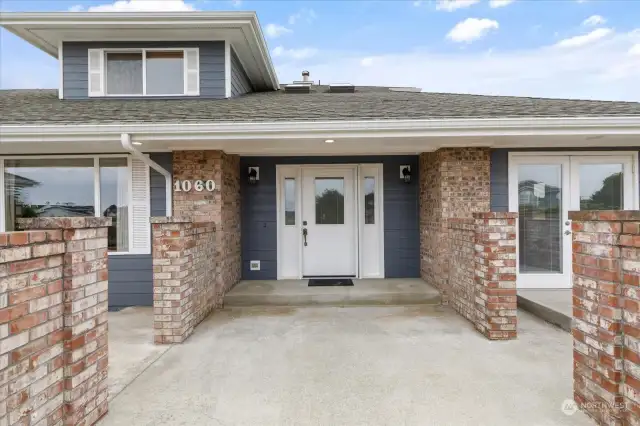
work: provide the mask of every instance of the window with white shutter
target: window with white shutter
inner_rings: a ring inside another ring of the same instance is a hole
[[[150,240],[151,236],[150,231],[150,174],[149,167],[140,160],[133,158],[131,160],[131,190],[131,207],[132,211],[130,249],[130,253],[150,253]]]
[[[104,80],[103,76],[104,72],[104,54],[102,49],[88,49],[88,95],[91,97],[100,96],[104,96],[105,91],[104,88]]]
[[[199,49],[195,48],[193,49],[185,49],[185,94],[191,96],[198,96],[200,93],[200,89],[199,85],[200,81],[199,72]]]
[[[199,48],[139,48],[116,49],[108,48],[106,49],[89,49],[89,96],[118,96],[122,97],[153,96],[163,97],[180,96],[200,96],[199,53]]]

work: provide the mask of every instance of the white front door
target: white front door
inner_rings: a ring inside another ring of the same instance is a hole
[[[355,179],[356,167],[302,167],[302,231],[303,237],[302,260],[303,277],[326,276],[356,276],[357,266],[357,237],[355,196],[356,190]]]
[[[637,208],[638,199],[633,166],[637,159],[635,154],[628,153],[609,155],[605,153],[595,153],[591,155],[551,155],[511,154],[509,162],[509,209],[519,213],[517,237],[518,241],[517,288],[571,288],[572,246],[571,223],[568,217],[568,211],[585,210],[627,210]]]

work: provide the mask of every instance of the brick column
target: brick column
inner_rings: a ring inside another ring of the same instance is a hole
[[[0,234],[0,425],[56,424],[62,419],[64,382],[63,367],[63,267],[63,254],[65,250],[61,231],[32,231]]]
[[[574,397],[579,407],[600,424],[605,425],[640,424],[640,322],[638,315],[640,304],[640,211],[584,211],[570,213],[573,232],[573,305],[574,371]]]
[[[215,150],[202,150],[198,151],[173,151],[173,177],[177,180],[215,180],[216,190],[211,193],[194,191],[174,191],[174,207],[173,216],[181,218],[191,218],[197,222],[210,222],[215,224],[217,240],[215,258],[217,268],[215,272],[216,282],[216,307],[222,306],[224,294],[241,279],[241,230],[240,223],[241,211],[240,182],[241,176],[239,156]]]
[[[419,159],[420,247],[420,266],[422,279],[434,286],[441,292],[443,303],[448,303],[452,289],[449,280],[449,271],[450,253],[448,220],[456,218],[466,218],[471,219],[474,212],[485,212],[490,210],[490,148],[446,148],[431,152],[421,154]]]
[[[516,223],[518,213],[498,212],[473,213],[475,224],[475,258],[476,308],[477,312],[476,327],[488,338],[494,340],[506,340],[516,338],[517,316],[516,271]]]
[[[215,259],[216,245],[215,225],[213,223],[193,222],[191,218],[161,217],[151,218],[152,226],[154,301],[154,342],[159,344],[168,343],[181,343],[191,335],[196,325],[202,321],[216,305],[216,263]]]
[[[93,424],[106,414],[108,389],[107,376],[108,367],[107,328],[108,302],[108,262],[107,243],[108,227],[112,222],[111,218],[79,217],[75,218],[53,218],[19,219],[19,226],[24,229],[46,230],[47,235],[55,235],[60,231],[64,247],[62,259],[64,340],[63,348],[64,372],[64,408],[63,417],[65,425]]]

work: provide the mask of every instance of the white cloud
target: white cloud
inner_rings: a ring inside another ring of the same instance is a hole
[[[490,0],[489,4],[491,8],[498,8],[507,6],[515,1],[516,0]]]
[[[559,41],[556,46],[565,48],[576,47],[581,47],[595,42],[604,38],[613,33],[613,30],[609,28],[601,28],[593,30],[589,33],[582,35],[576,36]]]
[[[292,33],[292,30],[283,26],[277,24],[269,23],[265,28],[265,33],[266,33],[268,37],[275,38],[280,37],[280,36],[285,34]]]
[[[640,56],[640,43],[639,43],[637,44],[636,44],[629,49],[628,52],[629,55]]]
[[[535,47],[517,50],[494,49],[489,55],[486,51],[457,50],[450,52],[431,52],[424,49],[384,54],[356,51],[336,51],[320,50],[313,58],[313,63],[304,63],[314,76],[322,81],[347,81],[356,85],[414,86],[423,88],[423,92],[441,92],[584,99],[595,99],[640,101],[640,87],[637,83],[637,77],[640,73],[640,62],[637,56],[629,55],[629,47],[640,43],[640,32],[616,33],[598,43],[590,44],[581,49],[559,49],[553,46]],[[280,81],[286,82],[299,79],[300,63],[276,63]],[[363,66],[363,58],[374,58],[373,66]]]
[[[278,46],[272,50],[272,56],[277,57],[291,59],[305,59],[310,58],[314,56],[318,53],[318,49],[308,47],[296,49],[286,49],[282,46]]]
[[[360,62],[361,65],[365,67],[368,67],[374,64],[374,58],[372,57],[364,57]]]
[[[76,5],[74,5],[69,8],[68,10],[71,12],[79,12],[84,10],[84,6],[80,4]]]
[[[455,42],[470,42],[478,39],[486,35],[489,31],[498,29],[499,25],[497,21],[487,19],[467,18],[467,19],[458,23],[447,35],[448,38]]]
[[[417,0],[413,2],[413,6],[418,7],[420,7],[422,5],[422,1],[421,0]]]
[[[231,2],[233,7],[238,8],[240,8],[242,5],[243,1],[241,0],[232,0]]]
[[[296,13],[289,16],[288,21],[289,25],[294,25],[301,22],[310,23],[314,21],[317,17],[316,12],[312,9],[308,9],[304,8]]]
[[[450,12],[462,8],[466,8],[471,6],[479,2],[479,0],[437,0],[436,5],[436,10],[442,10]]]
[[[606,19],[599,15],[593,15],[583,21],[581,25],[588,26],[595,26],[603,24],[606,22]]]
[[[145,12],[162,11],[192,11],[197,9],[191,4],[187,3],[183,0],[118,0],[111,4],[89,7],[87,11],[94,12],[118,12],[141,11]]]

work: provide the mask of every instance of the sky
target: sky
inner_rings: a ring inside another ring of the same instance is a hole
[[[56,1],[0,0],[0,11],[82,11],[133,10],[151,11],[168,10],[249,10],[257,12],[281,84],[299,80],[302,70],[307,69],[315,82],[420,87],[423,91],[562,98],[640,101],[640,0],[484,0],[338,1],[309,2],[295,1],[203,0],[134,0]],[[58,83],[58,69],[55,59],[4,30],[0,30],[0,88],[56,88]]]

